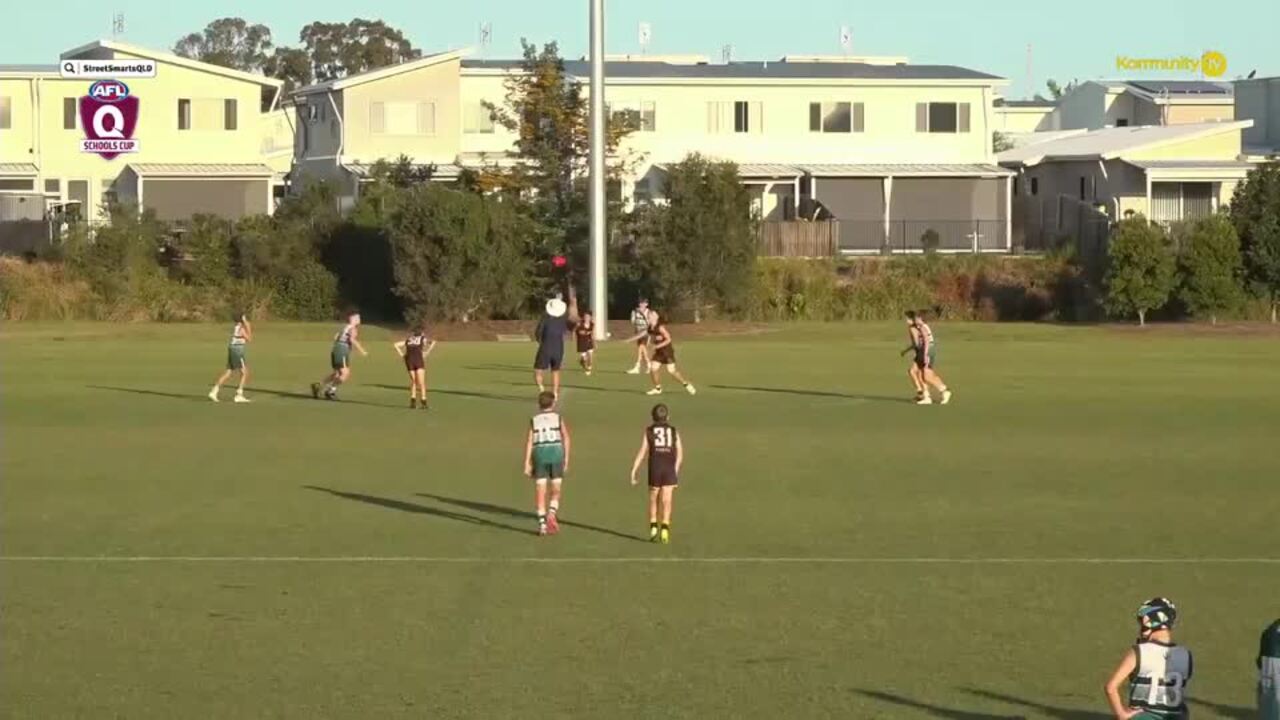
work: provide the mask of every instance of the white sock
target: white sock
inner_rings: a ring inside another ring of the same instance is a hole
[[[559,505],[559,500],[555,501],[551,501],[549,504],[549,510],[550,514],[554,514],[558,513]]]

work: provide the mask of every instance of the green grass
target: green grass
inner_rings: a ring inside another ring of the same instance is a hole
[[[1043,326],[942,325],[940,367],[957,394],[948,408],[910,405],[897,325],[802,326],[680,344],[681,363],[700,388],[699,396],[667,395],[689,453],[671,547],[645,543],[644,494],[625,479],[650,403],[620,344],[604,348],[596,378],[568,373],[565,412],[575,431],[574,468],[565,486],[564,533],[544,540],[530,535],[531,486],[518,472],[530,403],[529,344],[446,343],[431,357],[432,411],[410,413],[388,333],[372,328],[341,405],[300,397],[326,367],[330,326],[263,325],[250,351],[253,405],[211,404],[203,397],[223,358],[223,326],[8,325],[0,334],[3,482],[0,486],[0,716],[7,718],[922,718],[1103,718],[1099,687],[1133,636],[1132,610],[1150,595],[1169,595],[1183,610],[1179,638],[1195,650],[1197,717],[1249,717],[1257,634],[1276,614],[1280,590],[1275,339]]]

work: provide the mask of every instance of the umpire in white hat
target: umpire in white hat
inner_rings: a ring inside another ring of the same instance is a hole
[[[560,377],[564,354],[564,339],[568,329],[566,314],[568,306],[558,294],[546,302],[545,311],[535,331],[535,338],[538,343],[534,364],[534,376],[539,392],[545,392],[544,372],[550,370],[552,377],[552,392],[558,399],[560,392]]]

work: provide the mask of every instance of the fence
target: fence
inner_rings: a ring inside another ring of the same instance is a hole
[[[46,219],[46,204],[44,195],[33,193],[0,193],[0,255],[21,255],[37,251],[48,245],[50,238],[50,226]]]
[[[1064,195],[1053,198],[1025,196],[1014,199],[1014,245],[1030,252],[1056,251],[1070,245],[1083,258],[1090,259],[1106,256],[1112,221],[1108,215],[1089,204]]]
[[[854,254],[869,253],[915,253],[931,250],[946,252],[1003,252],[1007,251],[1006,232],[1006,221],[1002,219],[975,219],[971,220],[891,220],[887,225],[883,220],[840,221],[839,248],[841,252]]]
[[[833,220],[821,221],[765,221],[760,224],[760,236],[759,255],[767,257],[832,257],[838,253],[841,222]]]

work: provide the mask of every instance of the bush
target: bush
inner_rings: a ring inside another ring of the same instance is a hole
[[[1147,221],[1145,217],[1139,215],[1120,222],[1111,236],[1105,280],[1106,294],[1105,303],[1109,311],[1118,315],[1137,315],[1140,324],[1145,324],[1147,312],[1162,306],[1168,301],[1176,280],[1176,265],[1169,241],[1163,230]]]
[[[65,265],[41,262],[31,263],[12,258],[0,258],[0,317],[6,321],[41,320],[70,320],[85,317],[93,310],[93,294],[87,282],[73,275]]]
[[[936,253],[940,246],[941,241],[939,233],[934,228],[929,228],[920,237],[921,246],[924,253],[929,254]]]
[[[272,315],[293,320],[328,320],[333,319],[338,298],[338,279],[316,260],[306,259],[293,268],[289,273],[279,278],[279,283],[274,294],[269,295],[269,306]],[[254,306],[241,304],[247,311]],[[249,298],[257,297],[256,293]]]
[[[1222,214],[1196,221],[1190,229],[1178,261],[1181,278],[1178,296],[1195,316],[1207,315],[1215,325],[1219,314],[1238,308],[1242,301],[1240,278],[1243,270],[1239,239],[1229,219]]]

